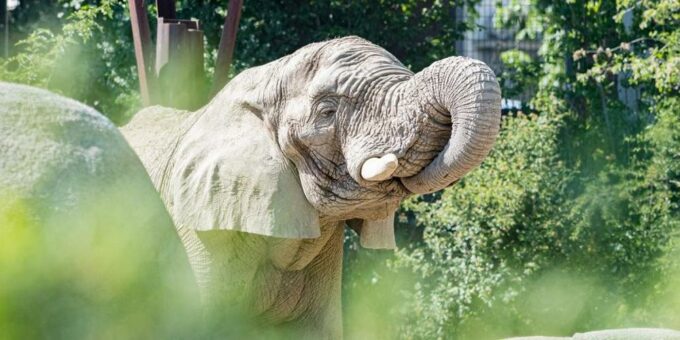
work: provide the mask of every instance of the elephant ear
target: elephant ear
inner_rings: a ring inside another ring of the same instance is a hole
[[[320,236],[320,225],[318,213],[305,197],[295,167],[282,153],[277,143],[261,118],[249,106],[226,103],[215,100],[206,107],[186,134],[178,143],[167,187],[161,189],[170,197],[172,214],[177,225],[199,231],[220,230],[231,230],[282,238],[316,238]]]

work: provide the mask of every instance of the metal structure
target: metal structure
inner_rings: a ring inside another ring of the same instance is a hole
[[[130,13],[132,26],[132,30],[140,89],[143,105],[146,106],[151,105],[151,90],[152,86],[149,82],[156,78],[153,72],[153,67],[151,67],[153,53],[147,14],[144,4],[144,0],[129,0]]]
[[[215,68],[215,74],[211,92],[208,88],[203,63],[203,34],[198,20],[186,20],[178,19],[174,0],[156,0],[158,14],[155,51],[152,42],[146,7],[143,0],[129,0],[129,5],[141,95],[144,106],[156,104],[182,109],[196,109],[209,100],[208,93],[215,94],[226,84],[234,49],[241,9],[243,4],[243,0],[229,0],[228,10],[221,36]]]
[[[235,47],[236,37],[241,10],[243,4],[243,0],[230,0],[229,3],[228,10],[221,36],[215,68],[215,73],[212,94],[215,94],[227,83],[229,71],[233,56],[233,52]]]
[[[156,78],[154,99],[157,104],[171,107],[187,109],[194,109],[203,105],[208,95],[203,58],[204,49],[203,42],[203,33],[200,29],[198,21],[158,17],[155,64],[155,72]]]
[[[494,23],[497,12],[497,5],[510,6],[510,0],[482,0],[474,6],[478,16],[474,19],[475,28],[464,33],[463,39],[456,42],[456,50],[457,54],[481,60],[488,64],[498,76],[502,76],[504,72],[509,71],[501,61],[500,57],[503,52],[510,50],[520,50],[534,57],[538,57],[538,51],[540,47],[542,38],[538,36],[533,39],[517,39],[517,29],[496,27]],[[535,89],[525,89],[524,93],[510,98],[504,97],[502,103],[504,111],[509,110],[525,109],[528,101],[533,97]],[[462,22],[466,20],[466,13],[463,7],[456,10],[455,21]],[[520,0],[516,3],[524,10],[528,11],[531,5],[530,0]]]

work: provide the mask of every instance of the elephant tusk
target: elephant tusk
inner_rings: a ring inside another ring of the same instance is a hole
[[[367,160],[363,163],[361,170],[361,175],[364,180],[369,181],[383,181],[389,179],[398,166],[398,159],[394,154],[390,153],[379,158],[375,157]]]

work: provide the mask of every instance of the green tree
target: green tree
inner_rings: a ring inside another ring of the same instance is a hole
[[[50,89],[88,104],[107,114],[115,122],[120,123],[138,107],[138,100],[136,73],[134,66],[134,56],[127,10],[122,0],[102,0],[93,5],[79,1],[60,1],[58,5],[45,5],[39,1],[22,1],[15,14],[17,23],[13,28],[28,35],[16,43],[14,50],[17,52],[6,60],[0,59],[0,80],[22,83]],[[23,32],[28,27],[33,29],[29,32]],[[30,17],[37,12],[41,13],[36,17]]]
[[[0,61],[0,79],[45,87],[93,106],[120,124],[124,122],[139,109],[139,96],[127,0],[60,0],[55,3],[38,0],[26,0],[14,13],[13,30],[17,31],[18,43],[10,60]],[[233,73],[255,65],[262,64],[286,55],[307,44],[346,35],[359,35],[383,46],[416,71],[435,60],[454,54],[455,42],[464,32],[472,27],[475,0],[434,1],[430,0],[404,0],[344,2],[340,1],[256,1],[245,1],[239,28]],[[205,34],[205,57],[208,76],[212,73],[226,8],[226,1],[206,0],[202,1],[177,1],[178,17],[199,19]],[[462,6],[469,8],[468,21],[460,22],[453,20],[456,8]],[[153,38],[155,27],[155,9],[150,5],[150,23]]]
[[[399,252],[391,267],[415,273],[408,306],[403,309],[408,321],[404,326],[407,337],[430,337],[486,338],[532,334],[566,335],[591,329],[637,325],[679,327],[680,319],[667,309],[657,309],[667,299],[678,302],[677,294],[670,293],[672,282],[677,282],[678,264],[673,238],[679,234],[679,208],[680,120],[678,62],[680,3],[675,0],[649,1],[618,1],[580,0],[561,1],[531,0],[528,8],[513,0],[498,8],[497,24],[518,29],[518,40],[542,36],[543,42],[538,61],[516,50],[501,56],[511,72],[502,76],[505,94],[536,86],[538,90],[530,106],[541,115],[537,118],[506,118],[498,143],[485,163],[455,186],[437,194],[412,200],[404,206],[416,215],[416,224],[423,228],[423,243]],[[620,85],[641,89],[640,101],[629,107],[619,100],[618,91]]]
[[[348,334],[352,338],[487,338],[541,333],[559,335],[600,328],[636,325],[680,327],[677,311],[680,295],[672,289],[680,280],[677,239],[680,220],[680,2],[676,0],[508,0],[498,6],[496,24],[517,29],[516,39],[543,39],[538,59],[519,51],[509,51],[500,56],[506,67],[501,79],[506,96],[536,90],[529,107],[538,114],[505,117],[497,145],[485,163],[453,187],[438,193],[410,199],[402,208],[397,236],[403,246],[396,254],[356,251],[355,235],[348,233],[344,284]],[[96,107],[120,124],[138,109],[137,81],[126,0],[70,1],[25,0],[14,14],[15,37],[20,40],[11,59],[1,61],[0,78],[50,88]],[[233,72],[281,57],[310,42],[351,34],[362,36],[386,48],[415,71],[440,58],[454,54],[454,41],[473,26],[475,0],[440,1],[398,0],[344,2],[334,1],[246,1],[241,20]],[[177,1],[180,17],[200,19],[206,35],[206,68],[211,72],[227,2],[214,0],[192,1]],[[618,100],[620,86],[639,90],[640,100],[632,105]],[[468,8],[468,22],[453,21],[456,6]]]
[[[521,283],[524,277],[544,267],[555,254],[554,241],[560,241],[568,230],[566,222],[555,217],[565,215],[568,207],[565,201],[570,173],[557,156],[557,123],[546,116],[520,116],[516,118],[505,118],[501,134],[492,152],[482,166],[467,176],[456,186],[443,191],[436,201],[432,202],[427,197],[415,198],[405,203],[405,208],[415,213],[420,224],[425,227],[423,244],[399,251],[395,266],[409,268],[419,277],[410,300],[413,304],[406,330],[410,336],[418,338],[446,338],[463,331],[464,326],[472,320],[482,306],[495,306],[521,293],[524,288]],[[491,336],[486,328],[477,335]]]

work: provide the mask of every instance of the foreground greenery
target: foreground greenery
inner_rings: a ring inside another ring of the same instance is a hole
[[[507,96],[535,88],[530,112],[507,115],[497,145],[482,166],[453,187],[435,194],[412,198],[403,205],[397,230],[400,247],[396,254],[359,250],[353,234],[348,233],[345,279],[346,330],[348,338],[486,338],[530,334],[563,335],[600,328],[632,326],[658,326],[680,328],[680,294],[673,290],[680,282],[678,239],[680,224],[680,4],[678,0],[528,0],[530,7],[518,6],[520,0],[512,0],[498,11],[496,25],[518,29],[517,39],[542,38],[543,44],[537,59],[521,51],[508,51],[501,56],[507,66],[501,78]],[[13,56],[0,67],[0,78],[47,87],[97,107],[120,124],[139,108],[129,20],[123,0],[46,2],[38,0],[24,1],[16,17],[19,43]],[[454,1],[384,1],[287,3],[246,1],[236,51],[235,71],[278,58],[309,42],[350,34],[360,35],[382,45],[416,71],[435,60],[455,53],[453,42],[473,25],[450,20]],[[224,1],[181,2],[181,15],[201,18],[206,32],[206,64],[210,71],[225,9]],[[617,85],[640,90],[640,99],[632,104],[619,100]],[[457,1],[471,6],[477,1]]]

